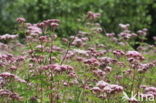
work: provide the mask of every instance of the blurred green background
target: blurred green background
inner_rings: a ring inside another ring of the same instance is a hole
[[[128,23],[131,25],[131,29],[135,31],[139,29],[145,28],[149,28],[150,32],[149,38],[151,38],[154,34],[155,36],[156,31],[155,26],[156,28],[156,1],[154,0],[0,0],[0,34],[8,33],[12,33],[15,31],[16,25],[16,18],[18,17],[22,17],[26,18],[27,22],[36,23],[46,19],[52,19],[57,18],[61,20],[61,26],[59,30],[58,29],[58,34],[62,36],[72,35],[73,32],[78,29],[82,27],[82,23],[79,23],[78,20],[79,19],[83,18],[88,11],[98,12],[102,14],[102,16],[99,21],[104,28],[108,31],[106,32],[119,32],[118,24],[121,23]]]

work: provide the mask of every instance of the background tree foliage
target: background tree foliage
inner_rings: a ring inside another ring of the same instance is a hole
[[[132,24],[131,29],[136,30],[146,27],[150,29],[153,35],[155,31],[154,29],[153,29],[156,24],[155,21],[154,23],[156,17],[154,13],[155,13],[156,4],[154,0],[0,0],[0,20],[1,18],[0,27],[0,34],[7,33],[12,33],[15,27],[16,22],[15,21],[17,17],[25,17],[29,23],[30,22],[35,23],[46,19],[57,18],[61,20],[61,26],[58,32],[61,36],[63,35],[68,36],[66,35],[71,35],[74,31],[81,27],[81,22],[77,23],[78,19],[84,17],[84,14],[89,11],[100,12],[102,15],[100,22],[105,29],[106,29],[108,33],[113,31],[117,32],[119,31],[118,27],[117,27],[119,23],[129,23],[131,26]]]

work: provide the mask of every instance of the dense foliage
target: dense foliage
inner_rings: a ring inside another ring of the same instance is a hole
[[[132,25],[131,28],[133,30],[137,30],[143,28],[151,28],[153,32],[154,24],[152,26],[150,25],[152,21],[153,16],[151,20],[151,13],[149,13],[149,5],[150,7],[154,5],[154,0],[1,0],[0,3],[0,20],[1,18],[0,26],[1,26],[0,30],[1,34],[4,33],[8,33],[13,31],[15,27],[15,19],[18,17],[23,17],[27,19],[28,21],[33,23],[47,19],[56,18],[60,19],[62,24],[58,32],[59,35],[69,35],[73,34],[74,31],[82,27],[82,23],[78,23],[79,19],[82,19],[85,13],[90,10],[92,11],[101,13],[101,15],[100,24],[109,32],[113,31],[114,32],[119,32],[119,28],[116,28],[119,23],[128,23]],[[156,8],[152,8],[153,11]]]
[[[1,47],[0,56],[0,103],[141,103],[155,103],[156,93],[156,85],[155,81],[156,69],[155,51],[156,49],[154,45],[149,45],[144,42],[148,33],[146,28],[139,30],[136,32],[132,31],[129,24],[121,24],[115,28],[120,28],[120,33],[107,33],[98,22],[100,18],[101,14],[90,11],[81,19],[86,21],[81,23],[82,26],[79,30],[74,32],[75,35],[64,38],[59,38],[56,31],[62,26],[60,20],[56,19],[48,19],[34,24],[27,22],[25,18],[17,18],[16,20],[18,24],[17,29],[19,35],[14,35],[7,34],[0,36],[0,49]],[[24,45],[19,42],[19,36],[24,35],[23,41],[25,42]],[[135,50],[131,47],[137,43],[140,46]],[[135,42],[136,37],[140,42]],[[106,35],[101,35],[102,31]],[[156,41],[156,37],[152,38]]]

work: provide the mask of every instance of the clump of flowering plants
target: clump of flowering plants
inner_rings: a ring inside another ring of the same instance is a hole
[[[122,32],[118,34],[114,33],[107,33],[105,29],[101,28],[100,24],[95,21],[100,18],[100,14],[89,11],[84,20],[85,22],[84,27],[79,30],[74,35],[67,38],[59,38],[56,31],[62,23],[57,19],[50,19],[34,24],[28,23],[25,18],[17,18],[18,28],[18,34],[14,35],[7,34],[0,36],[0,42],[1,40],[0,48],[4,48],[4,50],[0,55],[0,102],[5,103],[127,103],[135,103],[142,102],[135,98],[128,98],[123,101],[123,93],[131,94],[134,93],[145,98],[156,97],[155,70],[156,65],[155,56],[155,46],[144,43],[145,38],[148,33],[146,29],[141,30],[134,34],[129,28],[130,24],[119,24],[119,26],[122,30]],[[139,46],[136,50],[130,45],[134,45],[135,38],[140,39]],[[18,40],[19,36],[24,34],[24,44],[21,44]]]

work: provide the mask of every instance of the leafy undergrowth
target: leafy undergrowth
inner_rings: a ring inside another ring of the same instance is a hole
[[[145,38],[148,33],[147,29],[140,30],[136,33],[134,33],[128,29],[129,25],[127,24],[120,24],[122,32],[118,34],[110,33],[106,33],[104,29],[97,23],[94,21],[100,16],[98,13],[88,12],[84,25],[75,35],[65,38],[59,38],[55,32],[59,26],[60,20],[54,19],[46,20],[40,23],[34,24],[26,23],[25,18],[18,18],[17,21],[19,23],[18,28],[19,35],[10,35],[8,34],[0,36],[1,43],[0,46],[2,49],[0,57],[0,103],[137,103],[141,102],[146,103],[155,103],[156,91],[156,74],[155,47],[144,42]],[[19,37],[25,43],[23,44],[19,44]],[[139,45],[136,50],[132,49],[134,45]],[[104,35],[100,32],[105,32]]]

